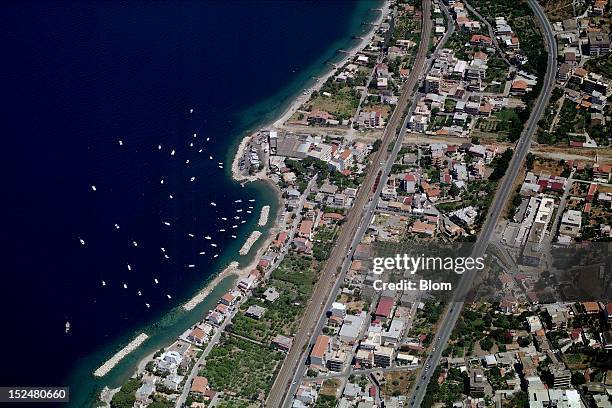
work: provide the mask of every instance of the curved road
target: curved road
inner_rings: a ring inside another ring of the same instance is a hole
[[[480,234],[474,246],[472,257],[482,257],[484,254],[501,212],[504,208],[512,192],[512,188],[522,166],[531,144],[531,139],[537,127],[537,123],[548,104],[555,81],[557,62],[557,44],[549,21],[536,0],[529,0],[529,4],[533,11],[543,32],[548,52],[547,68],[542,89],[535,105],[518,142],[512,159],[508,167],[507,171],[495,196]],[[476,275],[475,271],[469,271],[464,274],[455,291],[453,300],[446,312],[439,326],[440,328],[432,344],[432,350],[425,362],[425,367],[417,380],[409,406],[420,406],[427,390],[427,386],[432,375],[441,358],[441,354],[460,315],[465,297],[470,290]]]
[[[396,108],[393,112],[385,130],[380,148],[374,155],[371,166],[355,200],[352,208],[344,222],[335,245],[322,271],[310,301],[307,305],[298,331],[294,337],[293,344],[282,365],[266,401],[266,406],[276,408],[289,405],[297,387],[296,378],[301,378],[305,368],[305,362],[309,349],[316,336],[319,319],[326,311],[327,304],[332,300],[330,295],[338,288],[343,265],[348,266],[347,262],[350,258],[355,246],[356,237],[363,223],[364,213],[359,209],[365,209],[370,202],[371,194],[380,169],[378,163],[384,162],[389,153],[387,149],[396,138],[397,130],[401,120],[410,100],[414,94],[414,90],[421,74],[424,71],[429,44],[429,40],[420,42],[412,72],[404,85]],[[432,29],[431,14],[431,0],[422,0],[423,11],[422,38],[429,37]]]

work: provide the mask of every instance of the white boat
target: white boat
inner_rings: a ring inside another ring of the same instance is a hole
[[[163,186],[164,182],[164,179],[161,179],[160,181],[160,185],[161,183]]]
[[[145,306],[148,308],[150,308],[150,304],[149,303],[145,303]]]
[[[195,266],[195,264],[190,264],[189,263],[188,268],[194,268]]]
[[[173,199],[173,195],[171,193],[169,196],[170,199]]]
[[[192,238],[194,237],[194,234],[190,233],[187,235]]]
[[[238,228],[238,225],[233,225],[232,228],[234,229]]]
[[[191,177],[190,181],[193,182],[195,179],[195,177]]]
[[[95,185],[91,185],[92,192],[93,190],[95,192],[97,190]]]
[[[240,213],[244,210],[241,209],[237,209],[236,212],[238,213]]]
[[[188,158],[185,163],[188,164],[190,163],[190,161]]]
[[[193,113],[194,111],[194,110],[192,107],[189,111],[189,113]]]
[[[249,199],[249,202],[255,202],[255,199]]]
[[[199,255],[204,255],[207,253],[205,251],[201,251],[200,253],[199,251]]]
[[[251,214],[252,212],[253,211],[247,210],[246,213]]]
[[[123,285],[124,289],[127,289],[127,284],[124,283]]]
[[[203,237],[207,240],[211,240],[212,238],[209,236],[208,236]]]
[[[196,138],[197,137],[197,133],[193,133],[193,137]]]
[[[223,166],[221,165],[219,165],[218,168],[223,169]]]
[[[164,256],[165,259],[170,259],[168,255],[166,253]]]
[[[160,145],[158,145],[158,150],[161,150],[162,148],[162,146]]]
[[[116,223],[115,222],[114,226],[117,230],[120,229],[120,226]]]
[[[208,137],[207,136],[206,141],[209,141],[210,139],[210,137]]]
[[[222,162],[218,162],[219,165],[223,165],[225,163]]]
[[[171,296],[168,294],[166,295],[168,299],[171,299]]]
[[[198,153],[202,153],[203,149],[199,149],[198,152]]]
[[[141,296],[142,294],[140,290],[137,292],[138,296]]]
[[[224,232],[227,230],[224,229],[220,229],[219,232]]]
[[[133,246],[135,247],[139,246],[138,245],[136,241],[133,241]]]
[[[193,142],[191,142],[189,146],[192,147],[194,146]]]
[[[65,324],[65,333],[68,333],[70,330],[71,326],[69,321],[68,320]]]
[[[127,267],[128,271],[131,271],[132,269],[130,264],[127,264]]]
[[[174,148],[171,152],[171,156],[174,156],[175,154],[175,152]]]
[[[217,244],[213,243],[211,243],[212,248],[213,247],[217,247]]]
[[[253,206],[250,206],[247,208],[252,209],[253,209]]]
[[[123,145],[123,141],[122,140],[118,140],[118,143],[121,147]]]
[[[165,253],[165,248],[163,247],[161,247],[161,251]]]
[[[218,205],[214,202],[209,203],[213,206],[217,206]]]
[[[106,282],[104,280],[101,282],[103,287],[106,286]]]
[[[157,278],[154,278],[154,283],[156,284],[160,283],[159,282]]]
[[[163,224],[167,226],[171,226],[172,225],[168,222],[163,222]]]
[[[84,246],[85,245],[85,241],[83,239],[79,238],[79,240],[82,246],[83,245]]]
[[[244,220],[242,220],[241,223],[242,224],[246,223],[246,221]]]
[[[240,199],[238,199],[233,202],[235,203],[240,203],[243,201]]]
[[[230,236],[235,239],[237,238],[237,236],[233,235]]]
[[[227,218],[225,217],[220,218],[225,221],[227,221]]]
[[[215,258],[219,257],[218,256],[218,254],[216,254],[212,257]]]
[[[233,218],[237,220],[241,218],[240,216],[234,216]]]
[[[213,156],[209,156],[209,159],[212,160],[213,160]]]

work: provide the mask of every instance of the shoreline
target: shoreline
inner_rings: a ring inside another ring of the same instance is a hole
[[[241,267],[239,261],[233,261],[224,269],[216,275],[188,301],[181,306],[182,311],[189,312],[206,299],[224,279],[234,275],[236,280],[247,277],[250,272],[257,267],[260,257],[265,253],[280,231],[284,204],[280,188],[266,173],[265,169],[252,175],[241,174],[239,167],[239,161],[252,138],[258,134],[260,130],[268,128],[279,128],[302,104],[308,100],[313,92],[320,89],[326,81],[336,73],[339,68],[361,51],[370,43],[377,29],[390,13],[389,3],[385,1],[382,6],[382,11],[376,20],[370,25],[371,29],[362,36],[361,40],[346,52],[343,58],[323,74],[317,77],[315,83],[308,87],[307,91],[294,97],[282,114],[268,123],[257,127],[257,131],[247,131],[248,135],[243,137],[236,150],[232,161],[231,174],[233,180],[243,185],[249,182],[262,181],[272,188],[278,204],[278,209],[273,222],[265,233],[266,239],[260,244],[258,249],[249,263]],[[140,359],[132,376],[141,373],[146,363],[152,359],[153,353]],[[110,398],[117,389],[110,389],[106,388],[106,398]]]

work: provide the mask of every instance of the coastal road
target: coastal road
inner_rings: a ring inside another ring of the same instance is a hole
[[[472,257],[479,257],[484,256],[488,243],[492,236],[499,217],[511,195],[513,186],[529,150],[532,138],[537,127],[537,123],[548,103],[555,81],[557,62],[557,44],[549,21],[536,0],[528,0],[530,5],[542,30],[548,53],[547,67],[542,89],[518,142],[512,159],[497,191],[480,234],[473,248]],[[440,360],[442,352],[446,346],[450,335],[460,315],[465,297],[471,288],[476,276],[476,270],[470,270],[463,275],[454,293],[454,298],[441,321],[439,329],[432,342],[432,349],[425,363],[425,367],[415,384],[409,406],[419,407],[426,393],[427,387],[433,373]]]
[[[295,378],[301,378],[305,368],[305,362],[312,340],[316,334],[319,320],[326,311],[326,305],[331,300],[330,296],[339,286],[342,266],[347,264],[351,254],[354,250],[354,242],[358,232],[364,222],[364,214],[360,209],[365,209],[370,201],[372,191],[378,174],[380,170],[379,163],[385,159],[388,153],[387,149],[396,138],[397,130],[421,74],[424,70],[429,41],[421,41],[416,57],[414,67],[402,89],[396,108],[393,112],[385,130],[379,150],[375,153],[370,167],[353,205],[342,226],[336,243],[322,271],[310,301],[307,306],[292,346],[282,365],[266,401],[266,406],[276,408],[290,404],[297,385]],[[422,0],[423,11],[422,38],[429,38],[432,29],[431,14],[431,0]]]

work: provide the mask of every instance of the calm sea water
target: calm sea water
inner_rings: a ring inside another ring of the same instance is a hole
[[[0,38],[4,48],[0,74],[1,85],[2,179],[4,218],[0,232],[3,263],[1,286],[3,368],[0,372],[0,385],[70,385],[76,402],[105,382],[82,379],[133,335],[169,313],[188,298],[211,275],[228,263],[254,227],[261,207],[275,202],[271,190],[263,185],[242,187],[230,180],[229,167],[236,143],[246,131],[271,118],[327,66],[323,62],[339,57],[335,50],[352,45],[351,37],[367,29],[360,24],[377,16],[369,9],[378,3],[324,2],[42,2],[11,2],[0,3]],[[72,325],[68,334],[64,333],[67,320]],[[158,334],[159,343],[171,337]],[[188,326],[186,317],[176,318]],[[123,370],[134,370],[133,362]]]

